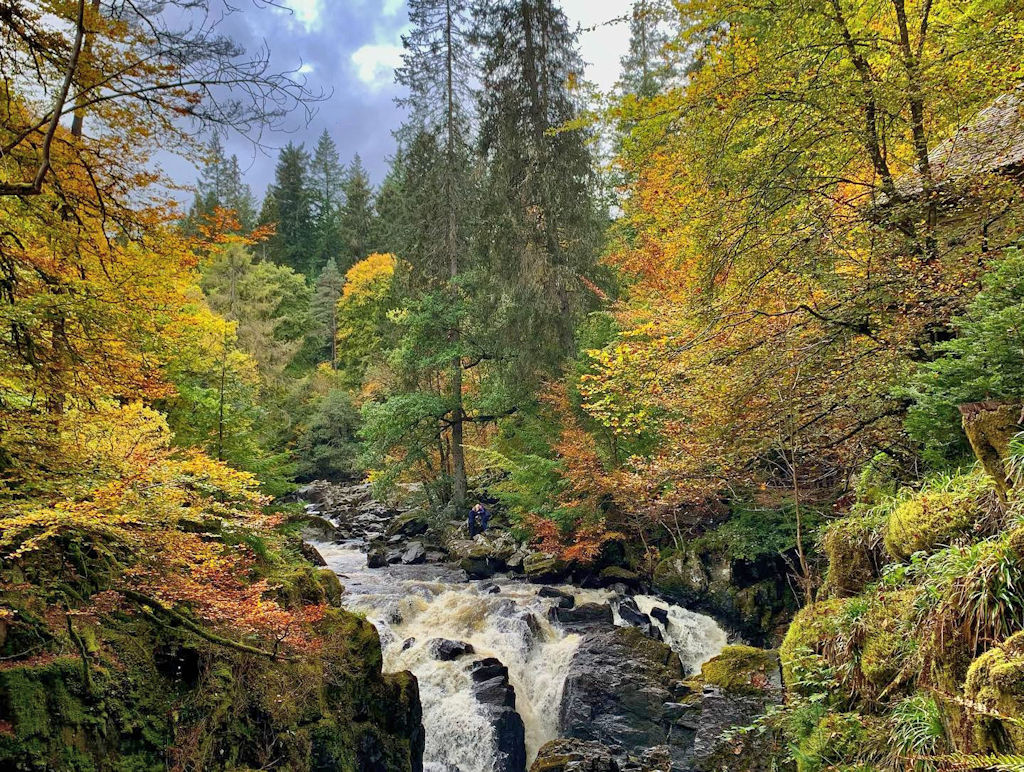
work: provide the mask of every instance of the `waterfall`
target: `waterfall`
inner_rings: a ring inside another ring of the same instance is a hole
[[[516,709],[524,722],[528,760],[532,761],[542,744],[557,737],[559,709],[566,674],[579,642],[579,635],[566,632],[549,621],[547,613],[554,600],[538,597],[539,586],[510,579],[466,582],[462,572],[443,565],[392,566],[367,570],[365,553],[358,544],[315,544],[346,587],[345,606],[351,610],[364,613],[380,632],[386,672],[411,670],[419,680],[426,738],[425,761],[429,772],[491,772],[494,750],[491,724],[471,690],[470,667],[475,660],[494,656],[506,666],[516,694]],[[668,611],[668,626],[657,623],[665,640],[691,670],[719,652],[726,642],[725,634],[712,619],[665,603],[654,597],[638,596],[633,599],[646,614],[657,605]],[[437,637],[470,643],[476,653],[450,661],[440,661],[432,657],[427,643]],[[577,596],[577,601],[611,603],[614,610],[619,597],[607,590],[583,590],[565,585],[559,589]]]

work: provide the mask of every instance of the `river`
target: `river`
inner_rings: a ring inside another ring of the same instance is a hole
[[[542,744],[558,736],[559,707],[568,668],[581,637],[549,621],[548,610],[556,600],[537,595],[541,586],[510,578],[468,582],[463,571],[442,564],[392,565],[377,569],[367,569],[366,552],[359,540],[339,544],[319,542],[313,544],[345,586],[344,606],[365,615],[379,630],[386,672],[411,671],[418,677],[426,736],[425,769],[431,772],[491,772],[495,755],[491,725],[480,703],[473,696],[469,671],[473,661],[483,657],[496,657],[507,667],[525,729],[527,757],[531,763]],[[726,634],[713,619],[641,594],[633,599],[644,613],[657,606],[668,610],[668,623],[655,622],[663,638],[691,671],[720,652],[726,644]],[[475,654],[443,662],[430,655],[428,641],[438,637],[472,644]],[[576,597],[577,603],[610,603],[618,625],[622,623],[616,611],[622,597],[611,591],[564,586],[557,588]]]

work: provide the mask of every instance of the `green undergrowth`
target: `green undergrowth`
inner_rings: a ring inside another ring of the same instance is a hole
[[[759,731],[781,732],[789,741],[788,763],[801,772],[842,769],[927,770],[1000,768],[1001,761],[1024,753],[1024,508],[1015,496],[1002,506],[990,481],[977,468],[928,479],[920,488],[884,494],[854,507],[851,515],[827,526],[820,541],[828,560],[826,578],[815,603],[798,611],[779,650],[787,704],[762,720]],[[956,766],[967,758],[992,760],[991,767]]]

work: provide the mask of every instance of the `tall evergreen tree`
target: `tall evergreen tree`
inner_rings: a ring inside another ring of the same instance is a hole
[[[325,265],[316,282],[310,307],[312,345],[318,361],[329,361],[333,369],[337,366],[338,302],[342,295],[344,284],[344,276],[337,266],[336,262],[332,257]]]
[[[424,316],[430,316],[432,323],[417,327],[434,340],[418,342],[414,349],[434,352],[419,363],[426,370],[447,360],[444,396],[434,401],[434,413],[430,418],[441,449],[442,460],[452,481],[451,501],[457,510],[464,509],[467,489],[464,437],[466,414],[463,391],[462,315],[456,311],[463,307],[459,280],[469,248],[467,228],[470,159],[471,89],[475,74],[471,41],[471,18],[469,0],[409,0],[409,14],[412,30],[404,39],[403,65],[397,72],[397,80],[409,90],[403,104],[410,109],[410,118],[399,133],[401,140],[426,152],[418,152],[423,174],[407,174],[404,193],[411,205],[403,240],[416,248],[402,253],[421,282],[443,290],[434,295],[435,305],[423,304]],[[442,384],[441,374],[435,371],[432,382]],[[429,203],[429,212],[419,205]]]
[[[667,47],[671,39],[668,23],[672,6],[664,0],[634,0],[630,27],[630,41],[628,53],[621,59],[622,73],[619,86],[623,92],[645,99],[651,98],[663,90],[676,74],[675,68],[668,56]]]
[[[344,247],[340,224],[340,217],[345,197],[344,188],[346,180],[345,171],[341,164],[336,144],[326,129],[320,136],[310,164],[309,177],[310,203],[315,233],[315,242],[309,269],[310,275],[317,276],[329,260],[336,260],[341,257]]]
[[[195,197],[185,222],[185,227],[192,232],[218,208],[234,211],[241,232],[250,232],[256,225],[256,202],[250,188],[243,180],[237,156],[227,156],[219,135],[215,134],[210,144],[206,161],[200,171]]]
[[[266,255],[275,262],[309,276],[311,267],[311,256],[314,252],[316,240],[309,180],[309,156],[302,146],[289,142],[280,152],[275,172],[275,182],[270,186],[261,215],[261,222],[275,224],[277,230],[267,245]]]
[[[602,225],[596,213],[594,165],[584,130],[561,128],[579,116],[579,104],[570,89],[583,70],[576,39],[563,12],[550,0],[508,0],[483,4],[479,12],[480,37],[483,44],[483,80],[488,86],[480,98],[480,143],[487,168],[484,245],[491,273],[502,278],[512,313],[510,332],[518,337],[509,347],[524,353],[530,360],[550,368],[557,366],[573,347],[573,331],[590,294],[585,287],[595,264]]]
[[[373,201],[373,192],[368,175],[363,165],[360,157],[356,155],[344,175],[342,190],[344,199],[339,216],[339,228],[343,271],[368,256],[374,249],[373,238],[375,229]]]

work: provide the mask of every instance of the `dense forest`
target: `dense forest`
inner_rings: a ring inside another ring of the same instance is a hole
[[[277,148],[273,181],[260,196],[226,140],[280,126],[331,98],[274,69],[266,51],[247,52],[225,32],[238,8],[211,0],[0,0],[0,768],[32,770],[255,769],[423,770],[462,770],[838,770],[1024,770],[1024,160],[1024,7],[1016,0],[644,0],[609,4],[608,25],[628,28],[629,48],[613,91],[588,83],[578,28],[554,0],[408,0],[393,155],[379,181],[334,132]],[[556,606],[526,634],[579,647],[566,656],[627,661],[630,672],[614,685],[629,718],[603,725],[608,699],[574,725],[579,679],[560,671],[555,716],[511,673],[525,721],[502,713],[495,744],[517,725],[522,750],[440,767],[432,676],[399,659],[413,645],[356,602],[329,551],[352,540],[376,571],[433,563],[457,570],[480,597],[528,584]],[[691,658],[659,604],[714,620],[732,644]],[[192,162],[197,179],[174,179],[160,169],[168,151]],[[331,506],[374,513],[356,534]],[[485,534],[469,513],[477,502],[488,508]],[[616,630],[592,627],[604,607]],[[259,0],[244,13],[277,13]]]

